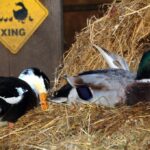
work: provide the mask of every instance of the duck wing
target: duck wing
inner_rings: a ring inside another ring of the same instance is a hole
[[[85,85],[85,84],[91,87],[93,84],[93,86],[95,85],[99,85],[97,84],[103,85],[103,84],[105,85],[106,83],[110,84],[110,88],[112,83],[116,84],[120,83],[120,85],[123,81],[123,85],[126,85],[131,82],[135,79],[135,74],[132,73],[128,71],[121,69],[105,69],[103,70],[99,70],[89,71],[81,73],[80,74],[76,76],[72,76],[67,78],[68,83],[73,87],[76,87],[80,85]],[[113,86],[112,88],[114,88]]]
[[[36,96],[27,83],[17,78],[9,77],[11,78],[4,77],[0,77],[0,114],[1,118],[2,116],[2,121],[6,121],[13,122],[17,121],[17,119],[23,115],[28,110],[32,108],[36,105]]]
[[[96,70],[86,71],[81,73],[76,76],[71,76],[67,78],[68,83],[57,91],[56,90],[57,94],[52,101],[57,102],[59,103],[64,102],[64,98],[62,101],[61,97],[66,97],[65,103],[66,102],[74,101],[76,99],[78,99],[83,102],[83,100],[87,102],[101,103],[108,106],[109,105],[111,106],[115,104],[119,101],[124,97],[124,90],[126,86],[134,81],[136,75],[126,70],[120,69],[104,69],[102,70]]]
[[[80,98],[79,102],[80,101],[83,100],[96,103],[98,104],[102,104],[108,106],[114,106],[118,104],[119,103],[124,103],[125,93],[125,89],[127,85],[134,82],[135,75],[130,73],[131,72],[120,69],[115,69],[109,70],[99,70],[84,72],[77,76],[72,76],[67,78],[68,83],[74,88],[77,90],[75,91],[70,93],[69,97],[76,99]]]
[[[30,91],[30,87],[23,81],[23,83],[20,79],[11,77],[7,78],[8,77],[0,77],[0,98],[6,101],[7,103],[12,104],[18,103],[21,99],[24,93],[26,93],[29,89]]]

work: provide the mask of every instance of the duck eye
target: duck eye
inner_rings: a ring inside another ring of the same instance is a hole
[[[24,73],[26,76],[28,74],[28,70],[25,70]]]

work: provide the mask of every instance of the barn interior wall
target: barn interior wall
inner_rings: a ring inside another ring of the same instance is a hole
[[[103,16],[103,15],[106,10],[104,6],[102,10],[102,7],[99,7],[101,4],[101,6],[106,4],[106,5],[111,3],[113,1],[111,0],[70,0],[64,0],[64,49],[65,51],[68,50],[71,45],[75,40],[75,35],[76,33],[81,31],[81,29],[85,27],[87,24],[87,18],[89,18],[92,16],[100,17]],[[70,9],[74,7],[73,6],[75,7],[80,5],[82,10],[78,9],[76,10]],[[82,7],[83,5],[84,6],[85,6],[83,11]],[[69,5],[71,8],[68,10]],[[97,6],[97,7],[94,7],[94,5]],[[67,9],[67,10],[65,9],[66,7]],[[91,9],[89,8],[92,7]],[[87,10],[86,8],[87,6]]]

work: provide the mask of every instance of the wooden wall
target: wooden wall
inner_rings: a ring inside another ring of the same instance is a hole
[[[84,28],[87,24],[87,18],[89,18],[94,15],[98,17],[101,17],[106,10],[106,9],[103,10],[98,6],[101,5],[109,4],[113,1],[111,0],[64,0],[64,41],[65,45],[64,49],[67,50],[68,50],[73,42],[74,42],[75,38],[75,34],[76,32],[80,32],[82,28]],[[81,9],[82,10],[78,9],[80,6],[81,4]],[[76,7],[76,9],[72,9],[75,7]],[[70,6],[70,10],[69,8]],[[87,10],[86,8],[87,6]]]
[[[64,3],[67,4],[72,4],[70,5],[79,4],[97,4],[95,3],[99,4],[104,3],[109,3],[113,1],[111,0],[64,0]]]
[[[55,68],[60,62],[62,54],[63,48],[63,44],[62,37],[63,39],[62,16],[62,0],[41,0],[41,1],[49,11],[49,15],[48,17],[36,31],[23,47],[19,53],[15,55],[11,54],[1,43],[0,46],[0,66],[1,64],[0,71],[0,76],[18,76],[18,75],[22,69],[29,67],[33,67],[31,66],[37,67],[44,71],[50,78],[51,79],[53,79],[54,75]]]

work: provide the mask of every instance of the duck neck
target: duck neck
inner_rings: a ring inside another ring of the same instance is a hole
[[[17,5],[20,6],[23,10],[27,10],[24,5],[23,3]]]
[[[29,76],[27,76],[23,74],[19,76],[19,80],[20,79],[24,81],[29,85],[32,90],[36,95],[38,98],[39,95],[37,90],[35,86],[32,81],[34,80]]]
[[[150,79],[150,51],[146,52],[145,52],[141,59],[137,73],[137,77],[136,78],[137,80],[146,79]]]

